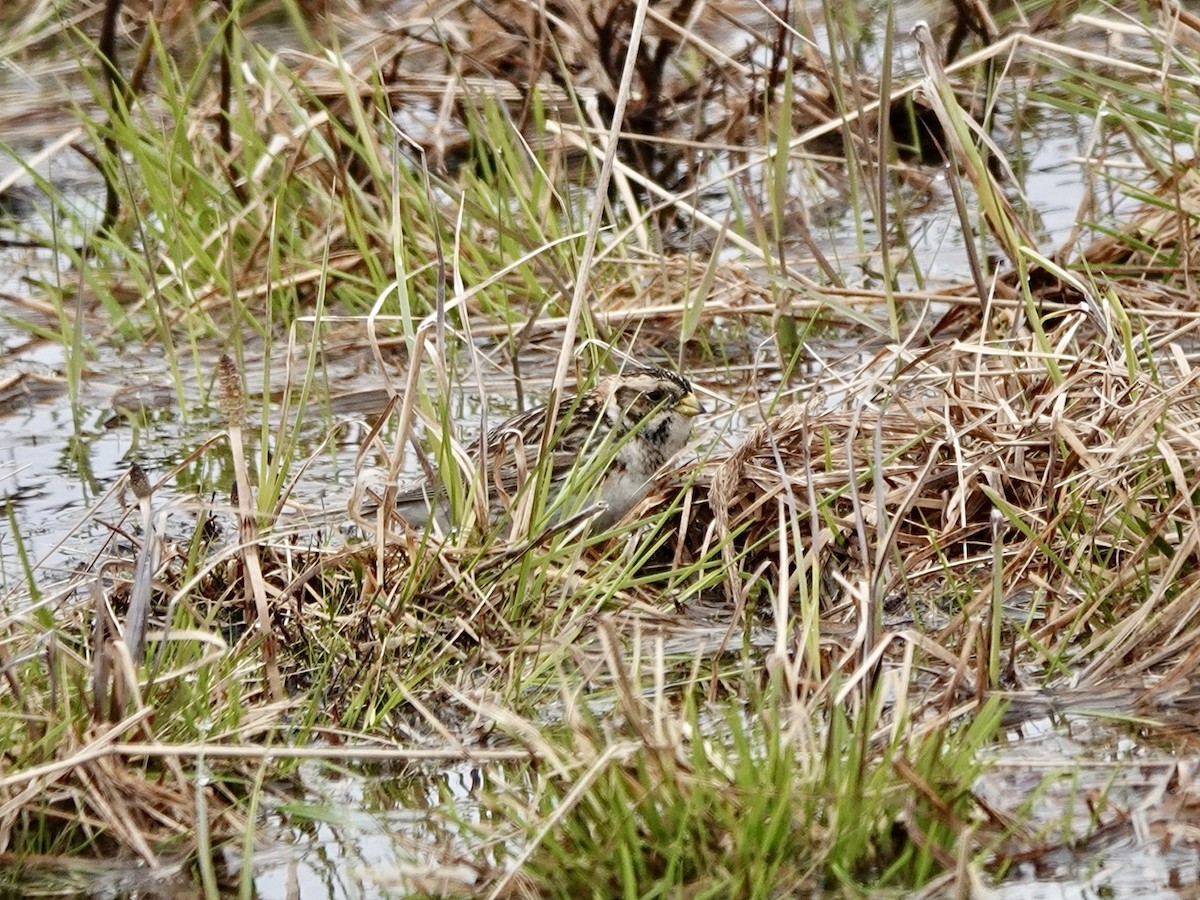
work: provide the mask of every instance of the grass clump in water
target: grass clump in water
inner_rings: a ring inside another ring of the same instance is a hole
[[[182,553],[117,518],[121,541],[56,585],[35,561],[0,608],[0,840],[6,853],[199,859],[200,882],[214,893],[214,847],[239,837],[249,849],[259,811],[292,800],[282,778],[304,779],[296,760],[504,760],[507,786],[493,780],[487,830],[464,823],[455,846],[433,847],[429,859],[470,862],[476,889],[554,894],[932,891],[1007,871],[1011,860],[1046,848],[983,800],[986,756],[1035,713],[1103,708],[1168,741],[1150,722],[1166,707],[1188,719],[1173,691],[1196,667],[1192,181],[1150,96],[1189,118],[1189,69],[1156,25],[1141,59],[1067,72],[1041,38],[1004,37],[982,57],[1021,60],[1014,117],[1054,98],[1150,162],[1129,216],[1104,216],[1109,237],[1051,259],[1025,199],[991,168],[955,74],[965,67],[993,110],[1001,83],[967,63],[925,72],[942,109],[970,281],[951,290],[920,270],[912,225],[888,210],[896,183],[915,174],[887,152],[881,108],[856,66],[870,28],[824,8],[827,52],[811,22],[770,17],[744,32],[756,40],[732,52],[695,6],[653,11],[640,64],[628,79],[614,15],[587,18],[581,6],[550,23],[473,7],[462,34],[494,34],[460,54],[452,32],[409,21],[388,36],[402,45],[391,58],[382,37],[308,56],[255,43],[242,13],[195,25],[193,72],[175,54],[179,34],[147,24],[150,87],[138,87],[125,108],[79,107],[122,214],[97,236],[80,216],[60,244],[50,311],[9,316],[59,342],[69,358],[79,408],[89,348],[151,334],[163,348],[179,400],[192,413],[210,402],[218,350],[238,359],[259,433],[229,451],[238,504],[198,504],[235,527],[217,542],[198,532]],[[402,534],[344,546],[281,522],[343,328],[360,329],[359,346],[403,421],[382,426],[392,454],[409,447],[412,421],[455,436],[463,429],[448,402],[458,384],[517,383],[519,404],[564,390],[573,355],[602,345],[681,362],[735,423],[659,485],[639,523],[590,537]],[[149,589],[153,610],[142,664],[123,627],[131,581]],[[510,41],[537,32],[539,64],[504,65]],[[234,64],[227,107],[208,86],[228,51]],[[820,190],[832,210],[825,227],[845,241],[823,247]],[[617,147],[605,143],[610,116],[625,105]],[[94,47],[63,32],[61,45],[83,60]]]

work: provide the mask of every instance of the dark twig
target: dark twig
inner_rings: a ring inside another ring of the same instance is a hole
[[[116,160],[118,147],[113,128],[115,117],[124,115],[127,98],[127,87],[119,72],[116,47],[116,29],[122,0],[106,0],[102,29],[99,44],[99,50],[103,66],[104,81],[108,90],[110,102],[109,121],[103,141],[106,154],[110,160]],[[101,234],[109,232],[120,211],[120,203],[115,177],[108,168],[101,166],[100,170],[105,181],[106,193],[104,215],[98,230]]]

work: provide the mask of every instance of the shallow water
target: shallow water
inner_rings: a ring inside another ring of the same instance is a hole
[[[195,526],[196,499],[227,501],[231,480],[227,459],[219,448],[187,459],[223,426],[207,399],[211,385],[186,375],[177,386],[164,356],[153,348],[120,349],[98,342],[72,404],[62,348],[0,318],[0,339],[5,347],[0,376],[0,497],[9,507],[25,550],[44,575],[90,562],[113,533],[100,522],[119,523],[126,511],[111,490],[135,460],[156,480],[180,465],[180,473],[156,493],[156,503],[173,508],[169,527],[183,540]],[[1036,863],[1016,864],[994,892],[1004,897],[1174,896],[1179,885],[1194,886],[1200,878],[1200,861],[1192,843],[1168,838],[1155,816],[1174,790],[1169,779],[1179,760],[1130,739],[1123,728],[1098,726],[1090,719],[1072,718],[1027,724],[995,753],[995,763],[976,790],[1000,812],[1033,796],[1049,830],[1065,819],[1086,835],[1092,811],[1079,798],[1102,796],[1109,812],[1118,807],[1135,811],[1099,853],[1096,844],[1079,853],[1056,847]],[[253,864],[255,893],[259,898],[404,896],[418,875],[439,876],[469,894],[476,874],[469,865],[432,873],[448,842],[470,858],[470,838],[447,823],[446,810],[468,825],[480,820],[482,794],[492,782],[488,769],[461,763],[411,773],[405,777],[358,768],[337,773],[315,763],[300,768],[301,797],[268,803]],[[304,444],[314,458],[295,494],[299,505],[338,510],[344,506],[368,415],[385,401],[373,359],[359,351],[327,352],[329,368],[320,389],[336,399],[305,416]],[[1045,248],[1054,248],[1070,233],[1087,187],[1075,158],[1086,150],[1091,123],[1049,112],[1019,136],[1029,158],[1024,188],[1041,218]],[[909,223],[924,274],[936,283],[969,277],[963,237],[949,192],[934,173],[934,202]],[[66,260],[41,250],[0,250],[0,317],[28,318],[29,302],[40,299],[35,281],[72,278]],[[82,867],[78,879],[63,876],[57,884],[96,896],[184,896],[195,887],[190,873],[170,872],[149,877],[138,866]],[[842,264],[849,280],[867,280],[858,264],[859,241],[845,221],[846,202],[834,192],[816,233],[824,252]],[[88,166],[71,163],[69,153],[57,156],[43,174],[77,202],[81,221],[95,223],[104,190]],[[0,134],[22,156],[32,155],[55,140],[71,121],[56,119]],[[24,574],[8,519],[0,521],[0,583],[6,595],[23,584]],[[56,226],[27,182],[18,196],[22,227],[46,235]],[[863,348],[830,342],[815,347],[818,356],[852,371],[863,359]],[[488,412],[493,423],[513,408],[512,391],[499,375],[490,386]],[[482,409],[464,395],[456,411],[466,433],[478,430]],[[1115,785],[1101,756],[1110,752],[1138,762]],[[714,416],[706,424],[727,434],[745,427],[749,419],[735,418],[727,425]],[[282,383],[282,360],[263,361],[259,351],[257,367],[272,370],[271,385]],[[912,21],[930,11],[926,3],[904,4],[899,18]],[[201,347],[202,369],[212,372],[221,347]],[[13,171],[12,160],[0,155],[0,181]],[[276,404],[267,404],[271,431],[279,427]],[[747,364],[770,368],[767,351]],[[226,850],[228,864],[237,871],[236,852]]]
[[[62,348],[0,319],[0,338],[7,350],[0,365],[0,413],[0,499],[11,502],[29,554],[55,568],[67,568],[90,555],[89,545],[103,533],[93,524],[78,533],[74,526],[137,461],[155,482],[223,427],[219,417],[207,402],[212,383],[199,383],[186,360],[178,387],[164,355],[153,346],[139,346],[135,352],[96,343],[73,410]],[[364,433],[366,416],[387,402],[374,362],[363,346],[328,347],[324,360],[329,372],[320,389],[342,401],[309,410],[304,420],[310,447],[327,434],[337,434],[336,450],[320,454],[297,487],[297,501],[326,508],[343,508],[353,479],[355,439]],[[1035,199],[1051,247],[1074,227],[1076,206],[1085,189],[1076,167],[1065,161],[1079,152],[1084,124],[1067,120],[1043,122],[1040,130],[1025,137],[1025,146],[1037,147],[1028,177],[1028,194]],[[909,225],[924,274],[931,282],[961,281],[969,271],[950,193],[935,177],[935,204]],[[70,270],[55,270],[50,254],[0,250],[0,282],[11,296],[38,297],[38,289],[27,280],[72,278]],[[232,483],[227,470],[209,453],[189,468],[183,499],[201,488],[221,499]],[[853,372],[873,351],[855,341],[816,344],[813,371],[828,365]],[[487,387],[489,421],[494,424],[512,411],[511,380],[496,375]],[[845,232],[831,231],[825,251],[848,267],[847,276],[854,281],[857,251],[852,227]],[[458,413],[466,437],[478,432],[481,419],[470,376],[466,375]],[[270,368],[273,385],[283,383],[283,361],[274,359],[268,368],[251,343],[247,348],[247,384],[263,383],[257,371]],[[710,401],[709,433],[726,437],[747,425]],[[0,525],[0,578],[10,581],[20,577],[6,523]],[[745,362],[772,386],[773,344],[765,336],[756,358]],[[544,377],[529,379],[526,391],[534,401],[548,382],[548,359],[530,359],[523,368]],[[80,204],[97,203],[104,193],[98,182],[79,181]],[[0,289],[0,316],[27,317],[28,311],[5,297]],[[200,348],[202,372],[213,372],[221,347]],[[691,373],[692,378],[720,389],[728,373]],[[390,376],[395,385],[403,382],[403,361],[397,360]],[[251,428],[259,413],[251,401]],[[163,500],[177,501],[167,485]],[[26,223],[38,218],[33,205]],[[421,471],[412,456],[409,471]]]
[[[1200,814],[1186,798],[1200,789],[1196,774],[1200,758],[1185,759],[1130,736],[1128,728],[1096,717],[1075,716],[1030,721],[1010,733],[1008,741],[991,753],[991,764],[976,786],[975,793],[999,813],[1029,815],[1027,827],[1043,835],[1044,852],[1030,860],[1014,863],[994,890],[996,898],[1015,898],[1178,897],[1181,889],[1191,896],[1200,880],[1200,846],[1191,838]]]

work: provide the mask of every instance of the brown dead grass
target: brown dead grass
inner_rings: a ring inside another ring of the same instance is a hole
[[[1189,168],[1169,178],[1121,235],[1096,242],[1080,258],[1122,308],[1105,331],[1082,309],[1077,289],[1035,272],[1034,296],[1048,323],[1053,360],[1035,339],[1012,279],[998,281],[992,316],[982,323],[971,286],[934,296],[951,307],[924,335],[884,347],[862,370],[771,416],[731,449],[681,472],[688,486],[669,554],[680,563],[703,559],[712,547],[726,569],[705,600],[717,600],[715,624],[676,610],[650,586],[631,587],[554,631],[595,560],[583,556],[555,563],[547,607],[504,611],[497,600],[534,546],[478,551],[410,544],[325,558],[283,551],[265,557],[274,618],[293,680],[338,654],[328,685],[331,734],[350,694],[418,660],[433,672],[398,729],[437,735],[460,753],[482,721],[510,725],[540,761],[556,765],[556,750],[522,717],[493,704],[461,699],[466,689],[500,683],[552,646],[567,645],[586,677],[620,683],[627,673],[619,641],[664,634],[687,635],[703,657],[717,660],[762,594],[794,595],[802,579],[828,586],[820,626],[831,647],[815,680],[839,669],[864,682],[875,665],[908,666],[890,648],[917,647],[924,652],[914,719],[931,728],[949,722],[951,702],[986,695],[984,626],[997,546],[1005,599],[1013,610],[1004,636],[1006,687],[1054,697],[1069,673],[1075,690],[1092,697],[1119,687],[1131,713],[1155,713],[1176,702],[1200,663],[1200,536],[1194,498],[1200,495],[1196,456],[1200,435],[1194,256],[1200,178]],[[550,80],[549,96],[567,110],[572,90],[602,113],[622,58],[623,3],[604,8],[579,3],[548,7],[543,16],[520,4],[430,4],[427,18],[354,48],[363,65],[387,38],[387,90],[397,109],[432,117],[422,145],[448,171],[463,150],[461,124],[477,90],[511,84],[504,98],[515,118],[527,125],[529,84]],[[764,145],[768,123],[754,106],[780,76],[778,55],[762,70],[713,51],[718,23],[677,31],[694,10],[686,0],[658,12],[627,128],[640,134],[624,162],[679,201],[699,184],[701,154]],[[69,816],[152,862],[159,846],[177,843],[201,822],[192,775],[174,762],[139,770],[107,744],[157,740],[124,721],[111,730],[99,725],[0,776],[0,841],[38,815]],[[683,285],[704,281],[703,264],[655,259],[650,287],[633,276],[602,286],[595,321],[618,332],[684,317],[691,301]],[[824,298],[767,290],[752,271],[723,267],[707,315],[744,318],[806,313],[833,297],[869,308],[880,295],[829,292]],[[832,75],[818,67],[798,103],[797,130],[838,127],[830,102]],[[281,711],[252,690],[240,698],[257,711],[259,725],[229,738],[250,742],[284,724]],[[0,649],[31,653],[27,617],[0,619]],[[242,823],[210,788],[209,827],[214,836],[236,835]],[[874,632],[859,627],[868,606],[887,613]],[[699,57],[690,69],[678,63],[681,42]],[[728,6],[719,14],[735,19],[758,9]],[[867,85],[852,86],[866,108],[874,99]],[[89,647],[73,646],[80,678]],[[634,710],[637,690],[624,686],[619,697]],[[48,814],[38,805],[46,791],[58,792]],[[253,684],[257,674],[241,670],[225,677]],[[552,332],[561,320],[546,318],[530,328]],[[310,606],[339,592],[346,605]],[[772,640],[797,651],[782,627]],[[841,699],[817,690],[814,705]],[[412,594],[400,590],[414,577],[422,582]],[[109,640],[98,654],[121,654]],[[142,705],[134,687],[125,702]],[[586,627],[604,619],[597,637]]]
[[[686,559],[727,542],[727,597],[742,602],[764,584],[791,596],[812,565],[837,570],[841,583],[870,586],[868,600],[911,622],[931,595],[944,606],[936,641],[963,653],[990,601],[995,544],[1003,548],[1001,581],[1007,602],[1033,617],[1006,641],[1014,687],[1041,679],[1052,661],[1067,661],[1075,689],[1141,686],[1135,712],[1151,711],[1193,677],[1200,658],[1200,524],[1195,505],[1200,493],[1200,375],[1194,364],[1197,341],[1193,213],[1200,183],[1191,169],[1175,174],[1121,233],[1095,242],[1082,258],[1108,275],[1100,284],[1128,322],[1132,341],[1101,332],[1075,288],[1035,273],[1039,309],[1055,327],[1048,335],[1054,354],[1039,351],[1019,305],[1006,304],[982,332],[978,307],[954,306],[930,332],[946,339],[885,348],[853,378],[815,387],[812,397],[767,419],[730,454],[707,460],[689,475],[690,511],[677,552]],[[862,616],[862,603],[827,604],[837,615],[828,623],[844,631]],[[1138,273],[1132,277],[1106,267],[1127,263]],[[780,572],[780,546],[787,548],[787,565]],[[791,532],[781,545],[781,522]]]

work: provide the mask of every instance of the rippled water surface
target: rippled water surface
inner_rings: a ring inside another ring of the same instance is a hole
[[[169,359],[154,346],[110,340],[107,334],[87,335],[88,363],[73,397],[63,347],[16,324],[45,300],[39,282],[68,282],[76,276],[63,256],[19,245],[0,250],[0,477],[0,495],[7,513],[0,523],[0,576],[7,591],[24,583],[26,562],[64,573],[93,559],[120,534],[129,501],[113,489],[135,460],[161,485],[158,500],[173,510],[170,527],[186,540],[200,505],[226,504],[233,479],[221,444],[199,450],[223,425],[209,401],[211,386],[191,373],[213,372],[224,345],[197,346],[198,367],[189,360],[174,377]],[[1102,861],[1059,849],[1036,861],[1015,863],[995,897],[1174,896],[1177,886],[1198,883],[1195,843],[1156,841],[1170,797],[1193,785],[1174,758],[1086,717],[1030,721],[1010,733],[978,790],[1000,814],[1029,799],[1051,836],[1064,819],[1086,833],[1095,818],[1111,824],[1112,840]],[[261,898],[402,896],[414,872],[432,865],[427,846],[467,845],[469,829],[485,815],[481,798],[498,784],[491,767],[465,763],[426,767],[399,774],[350,764],[340,770],[314,763],[302,765],[291,791],[275,791],[259,825],[253,870],[255,895]],[[336,510],[344,508],[358,448],[373,412],[387,401],[376,361],[350,331],[334,331],[319,380],[319,397],[303,417],[302,442],[313,458],[293,497],[299,507]],[[0,136],[13,155],[0,152],[0,182],[11,181],[6,212],[27,232],[78,241],[80,234],[54,218],[18,160],[36,160],[75,126],[62,107],[46,112],[47,97],[60,98],[61,85],[29,83],[10,72],[0,75],[0,85],[17,110],[0,121]],[[1040,120],[1013,124],[1023,131],[1007,136],[1025,150],[1025,187],[1043,225],[1045,246],[1056,246],[1070,234],[1087,186],[1075,161],[1088,147],[1090,123],[1048,110]],[[933,170],[933,204],[909,223],[923,273],[942,283],[970,277],[952,199]],[[197,896],[188,873],[146,879],[141,869],[82,862],[76,871],[54,873],[55,888],[101,896]],[[104,189],[93,168],[73,152],[59,152],[37,163],[37,172],[76,202],[83,223],[96,223]],[[490,376],[486,404],[468,390],[454,408],[465,433],[478,430],[484,410],[494,423],[514,407],[511,379]],[[856,231],[835,194],[817,235],[830,257],[850,261],[858,251]],[[246,346],[248,383],[281,385],[286,374],[285,359],[266,360],[252,339]],[[466,865],[437,873],[451,888],[471,894],[474,872]],[[903,34],[912,20],[938,11],[930,3],[899,4],[897,18]],[[829,343],[827,354],[853,369],[860,349]],[[530,397],[544,390],[550,370],[531,359]],[[270,429],[278,429],[278,404],[259,393]],[[402,378],[403,358],[387,360],[392,378]],[[232,871],[237,871],[240,848],[225,848]],[[502,789],[513,790],[521,775],[508,771]],[[450,808],[460,824],[447,825],[444,808]],[[1102,811],[1088,804],[1104,796]],[[701,371],[698,382],[719,377]]]

